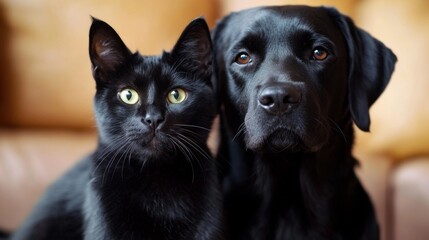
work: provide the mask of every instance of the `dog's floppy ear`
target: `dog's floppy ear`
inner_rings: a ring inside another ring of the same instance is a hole
[[[90,58],[92,65],[92,69],[93,75],[96,81],[102,80],[103,81],[107,81],[111,73],[115,72],[120,65],[132,54],[112,27],[103,21],[94,18],[90,29],[89,38],[89,52]]]
[[[341,31],[345,39],[348,48],[349,68],[349,74],[348,78],[349,84],[349,102],[351,114],[356,125],[363,131],[369,131],[370,124],[369,107],[374,103],[384,90],[388,83],[394,70],[397,59],[393,52],[382,43],[363,30],[358,28],[349,17],[341,14],[336,10],[331,8],[326,8],[334,19]]]

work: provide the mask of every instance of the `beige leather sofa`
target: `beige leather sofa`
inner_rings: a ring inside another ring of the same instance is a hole
[[[87,50],[90,15],[107,21],[116,29],[130,48],[145,54],[158,54],[163,49],[169,50],[187,23],[196,16],[205,16],[210,25],[214,27],[215,20],[230,11],[263,4],[292,4],[333,5],[354,18],[358,24],[391,47],[398,56],[399,60],[395,74],[386,91],[371,109],[372,120],[371,133],[357,132],[355,153],[361,161],[361,166],[357,171],[375,203],[384,239],[404,240],[427,239],[429,234],[429,79],[427,58],[429,54],[429,27],[428,2],[421,0],[382,0],[270,1],[242,0],[206,1],[191,0],[172,1],[97,1],[1,0],[0,5],[0,125],[0,229],[14,230],[25,217],[46,186],[82,157],[95,149],[97,139],[92,111],[92,98],[96,88],[90,73],[90,64]]]

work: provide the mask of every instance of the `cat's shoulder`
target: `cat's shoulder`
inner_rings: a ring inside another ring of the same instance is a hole
[[[69,170],[61,177],[50,186],[43,200],[50,201],[58,199],[62,202],[77,202],[80,204],[83,200],[85,189],[90,177],[91,165],[91,156],[88,156],[79,162]]]

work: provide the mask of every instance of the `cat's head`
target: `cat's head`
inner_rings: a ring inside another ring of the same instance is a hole
[[[164,52],[159,56],[142,56],[138,52],[133,53],[128,49],[114,29],[101,20],[93,19],[89,36],[89,53],[92,65],[93,76],[96,82],[96,92],[94,105],[100,143],[124,154],[138,154],[148,156],[157,156],[177,150],[193,147],[198,149],[201,144],[205,144],[215,114],[216,102],[210,79],[212,72],[212,48],[209,30],[205,21],[200,18],[194,20],[186,27],[171,52]]]

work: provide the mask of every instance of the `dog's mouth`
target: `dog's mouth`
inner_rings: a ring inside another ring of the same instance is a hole
[[[274,153],[287,152],[296,152],[306,150],[307,148],[300,136],[292,130],[285,128],[280,128],[274,130],[270,133],[263,136],[257,141],[251,136],[247,136],[247,147],[255,151],[259,151],[260,152],[265,151],[269,151]]]
[[[245,133],[245,143],[247,148],[253,151],[264,153],[281,153],[288,152],[292,153],[301,152],[314,152],[319,150],[326,142],[328,135],[324,128],[317,125],[318,121],[312,122],[304,119],[310,118],[311,114],[297,113],[295,112],[280,116],[274,116],[268,115],[263,111],[257,111],[253,108],[249,108],[249,111],[246,113],[244,121]]]
[[[302,141],[298,134],[288,129],[287,129],[281,128],[283,129],[278,129],[273,132],[266,138],[265,143],[273,152],[282,152],[286,151],[291,152],[295,152],[303,149],[305,146]]]

